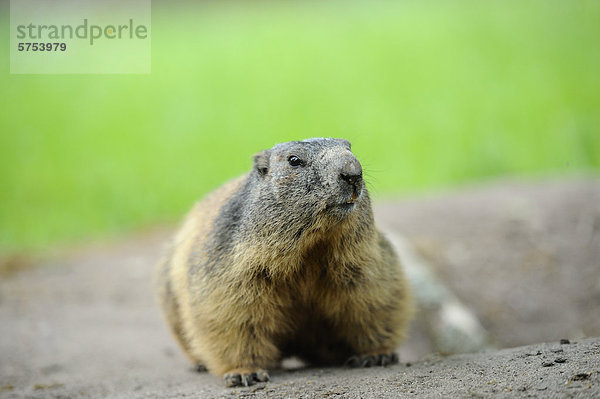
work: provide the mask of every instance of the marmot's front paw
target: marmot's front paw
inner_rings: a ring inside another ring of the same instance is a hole
[[[345,366],[354,368],[361,367],[382,366],[386,366],[392,364],[397,364],[399,359],[397,353],[391,353],[387,354],[381,354],[365,355],[361,356],[357,355],[352,356],[345,362]]]
[[[262,369],[239,368],[231,370],[227,373],[224,376],[225,385],[228,387],[243,386],[248,386],[252,385],[256,382],[265,382],[270,380],[270,377],[267,371]]]

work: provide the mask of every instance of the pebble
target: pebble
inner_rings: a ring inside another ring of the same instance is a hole
[[[577,381],[588,380],[591,375],[591,373],[580,373],[575,375],[570,379],[573,381]]]
[[[538,350],[539,351],[527,353],[526,352],[525,356],[537,356],[542,354],[542,352]]]

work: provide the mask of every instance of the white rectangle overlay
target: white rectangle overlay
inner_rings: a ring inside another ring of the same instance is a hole
[[[15,74],[147,74],[151,72],[151,0],[10,0],[10,73]]]

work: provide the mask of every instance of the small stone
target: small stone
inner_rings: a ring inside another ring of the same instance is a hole
[[[556,349],[552,349],[551,352],[556,353],[560,353],[564,352],[563,349],[558,348]]]
[[[544,362],[543,364],[542,362],[542,367],[550,367],[554,365],[554,362]]]
[[[542,352],[538,350],[539,351],[527,353],[526,352],[525,356],[537,356],[542,354]]]
[[[570,344],[570,340],[568,339],[563,339],[565,338],[561,339],[560,340],[560,344]]]
[[[591,374],[592,373],[580,373],[575,375],[570,379],[573,381],[580,381],[587,380],[590,378]]]
[[[559,357],[554,360],[555,363],[565,363],[567,360],[568,359],[561,357]]]

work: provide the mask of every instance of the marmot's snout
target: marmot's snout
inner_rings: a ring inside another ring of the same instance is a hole
[[[362,176],[362,166],[356,157],[349,151],[339,152],[333,156],[333,160],[330,165],[331,177],[335,182],[334,187],[337,187],[331,194],[329,201],[328,209],[339,216],[344,217],[354,210],[356,203],[363,192],[364,184]]]
[[[360,195],[362,191],[362,167],[359,161],[352,155],[348,155],[343,160],[342,166],[339,177],[350,187],[347,188],[351,190],[350,197],[346,199],[346,203],[354,203]]]

